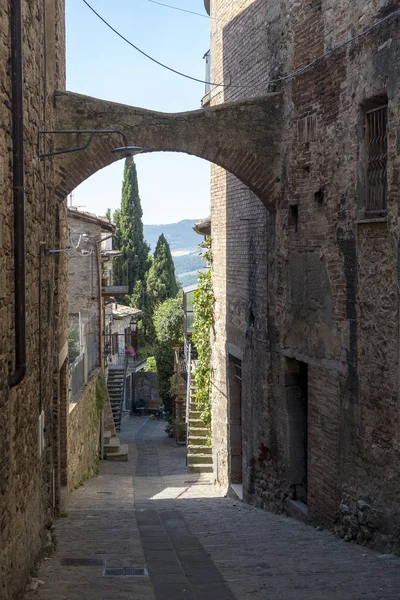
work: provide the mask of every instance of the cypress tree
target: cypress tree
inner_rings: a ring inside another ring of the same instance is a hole
[[[129,294],[133,293],[136,282],[140,281],[144,283],[146,279],[146,275],[149,265],[149,254],[150,248],[144,239],[143,234],[142,210],[139,193],[136,166],[132,158],[128,157],[125,163],[122,192],[121,207],[116,224],[120,232],[120,239],[115,241],[121,245],[118,249],[122,251],[127,271],[127,282],[129,289]]]
[[[156,246],[153,262],[149,270],[147,281],[147,291],[149,300],[154,307],[168,299],[176,297],[179,288],[175,276],[175,269],[169,245],[164,235],[161,233]]]

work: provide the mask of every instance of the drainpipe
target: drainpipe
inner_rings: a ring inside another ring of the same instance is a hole
[[[21,383],[25,376],[26,370],[26,346],[25,301],[25,219],[24,211],[25,199],[24,174],[24,149],[23,126],[23,53],[22,20],[22,0],[11,0],[11,53],[12,75],[12,130],[13,184],[14,230],[14,270],[15,286],[14,290],[15,302],[15,371],[8,377],[8,386],[13,387]]]

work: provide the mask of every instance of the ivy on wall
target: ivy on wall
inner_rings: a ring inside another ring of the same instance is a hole
[[[107,387],[104,375],[102,372],[99,372],[96,382],[96,407],[99,414],[104,408],[107,400],[108,394]]]
[[[195,396],[196,402],[201,413],[201,419],[211,435],[211,404],[210,400],[211,352],[210,334],[214,319],[214,307],[215,299],[213,291],[211,276],[211,271],[209,270],[204,273],[199,273],[199,280],[198,287],[194,294],[193,306],[194,318],[192,339],[197,350],[197,355],[196,368],[194,373],[195,389]],[[206,249],[204,256],[208,265],[210,265],[212,260],[211,251],[211,238],[208,238],[202,247]]]

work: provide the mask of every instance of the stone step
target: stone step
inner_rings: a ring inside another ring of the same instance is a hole
[[[195,464],[197,465],[188,466],[188,473],[212,473],[213,471],[213,466],[210,464]]]
[[[112,436],[112,435],[111,431],[104,431],[103,436],[103,441],[104,445],[109,442]]]
[[[191,416],[190,415],[189,422],[190,426],[193,427],[198,427],[196,426],[203,427],[204,425],[202,419],[198,418],[191,418]]]
[[[190,436],[201,437],[206,437],[207,439],[208,431],[206,428],[202,427],[192,427],[190,424],[190,431],[189,429]]]
[[[201,411],[193,410],[190,409],[190,414],[189,412],[190,418],[190,420],[196,419],[197,420],[201,418]]]
[[[198,464],[202,465],[211,464],[211,466],[213,462],[213,458],[212,455],[199,454],[195,454],[189,453],[188,456],[188,465],[191,466]]]
[[[120,449],[120,441],[118,437],[112,437],[107,444],[104,444],[104,451],[106,454],[109,453],[115,453],[119,451]]]
[[[206,446],[208,442],[208,440],[207,436],[200,436],[194,435],[191,431],[188,440],[188,445],[191,446]]]
[[[196,445],[188,443],[188,451],[189,455],[193,454],[212,455],[212,448],[211,446],[201,445]]]
[[[128,460],[128,445],[126,444],[121,444],[118,452],[114,452],[106,453],[105,455],[106,459],[112,461],[116,461],[127,462]]]

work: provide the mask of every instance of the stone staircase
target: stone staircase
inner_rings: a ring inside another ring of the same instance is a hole
[[[197,409],[197,404],[191,400],[189,408],[189,424],[188,453],[187,460],[189,473],[213,473],[213,463],[212,450],[211,446],[207,444],[207,431],[200,416],[202,412]],[[192,384],[191,389],[191,398],[194,398],[194,387]]]
[[[108,369],[107,384],[113,417],[115,425],[116,431],[120,431],[124,384],[124,369],[112,369]]]
[[[111,432],[107,431],[109,432],[104,432],[104,458],[109,461],[119,461],[124,462],[128,461],[128,444],[121,444],[118,437],[113,437]]]

